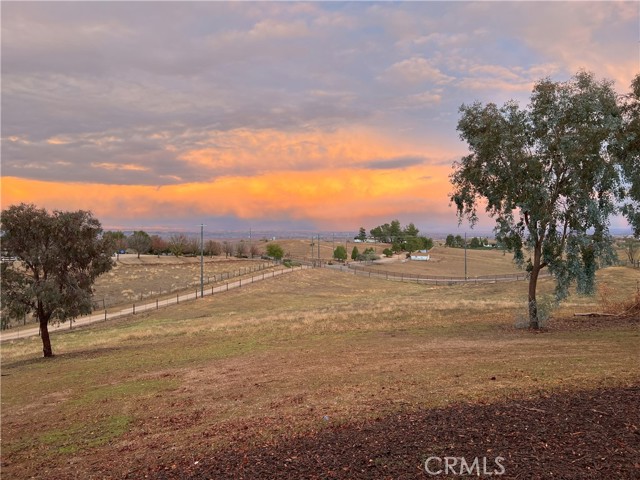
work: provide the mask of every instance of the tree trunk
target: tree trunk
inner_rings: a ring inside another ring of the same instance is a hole
[[[43,344],[43,357],[53,357],[53,355],[48,328],[48,319],[46,320],[40,319],[40,332]]]
[[[541,246],[537,243],[534,249],[534,256],[532,268],[529,281],[528,303],[529,317],[529,328],[536,330],[540,328],[538,313],[536,294],[537,284],[539,273],[541,269],[540,265],[541,259]]]

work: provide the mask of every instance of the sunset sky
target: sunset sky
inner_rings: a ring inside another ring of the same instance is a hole
[[[107,228],[195,230],[203,222],[209,231],[240,230],[326,230],[356,231],[398,218],[402,223],[413,222],[424,232],[461,231],[449,200],[451,164],[467,152],[456,131],[459,105],[477,100],[501,104],[512,98],[526,105],[533,83],[545,76],[563,82],[581,68],[615,81],[616,91],[625,93],[640,68],[640,2],[414,2],[410,3],[184,2],[2,2],[2,208],[23,201],[51,209],[90,209]],[[489,231],[494,223],[484,219],[479,227]]]

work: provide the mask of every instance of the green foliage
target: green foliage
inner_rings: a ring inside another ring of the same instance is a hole
[[[428,237],[421,236],[417,238],[419,238],[422,244],[422,249],[428,250],[432,249],[434,244],[433,239]]]
[[[111,255],[115,247],[111,237],[103,237],[100,223],[88,211],[67,212],[55,211],[50,213],[33,205],[21,204],[3,210],[1,216],[1,231],[3,247],[18,257],[20,261],[11,266],[3,265],[1,283],[3,313],[15,319],[34,311],[40,324],[44,357],[53,356],[47,327],[50,321],[64,321],[92,311],[92,286],[97,277],[112,268]]]
[[[463,248],[464,246],[464,239],[459,235],[453,236],[455,235],[450,234],[446,236],[445,246],[450,247],[459,248]]]
[[[445,241],[445,246],[448,247],[454,247],[455,245],[455,239],[454,235],[450,234],[448,234]]]
[[[387,257],[392,257],[393,255],[393,251],[391,249],[387,248],[386,247],[383,251],[383,254]]]
[[[272,258],[279,261],[280,260],[284,257],[284,251],[282,247],[278,244],[276,243],[271,243],[267,245],[266,250],[267,255]]]
[[[364,250],[358,257],[359,262],[360,261],[373,261],[379,259],[379,258],[378,254],[377,256],[373,247],[369,247]]]
[[[411,237],[406,237],[404,242],[402,246],[404,250],[410,253],[414,251],[422,249],[423,243],[421,239],[417,237],[413,236]]]
[[[632,81],[630,93],[621,97],[620,102],[620,107],[622,119],[622,127],[615,142],[612,142],[612,149],[619,160],[624,181],[621,187],[621,196],[624,202],[622,211],[632,226],[636,237],[640,237],[640,73]]]
[[[351,257],[352,260],[357,260],[359,255],[359,251],[357,247],[358,246],[354,246],[352,250]]]
[[[473,237],[470,242],[469,247],[473,249],[481,248],[482,246],[481,240],[476,237]]]
[[[367,236],[366,231],[364,227],[360,227],[359,232],[356,238],[363,242],[366,241]]]
[[[623,243],[624,251],[628,259],[631,264],[635,264],[638,260],[638,254],[640,251],[640,242],[632,238],[626,238]]]
[[[347,253],[346,248],[342,245],[338,245],[335,249],[333,253],[333,258],[334,258],[341,261],[345,261],[347,258]]]
[[[531,273],[529,289],[530,323],[533,328],[539,327],[535,294],[538,274],[542,268],[548,267],[556,279],[556,296],[558,300],[567,296],[570,282],[577,281],[579,291],[588,292],[593,289],[593,275],[598,265],[611,261],[613,255],[607,220],[615,210],[615,195],[619,182],[618,170],[606,146],[615,141],[621,123],[615,92],[608,81],[596,81],[590,73],[580,72],[569,81],[556,83],[545,78],[534,86],[529,107],[522,110],[514,100],[499,108],[493,103],[462,105],[458,129],[461,139],[467,142],[471,153],[455,163],[451,179],[455,190],[450,200],[455,203],[460,220],[465,217],[473,224],[477,221],[476,208],[478,199],[486,199],[486,211],[496,219],[496,239],[514,251],[514,259],[521,265],[528,264]]]

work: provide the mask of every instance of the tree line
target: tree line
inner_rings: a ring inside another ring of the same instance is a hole
[[[370,230],[370,237],[367,236],[366,231],[364,227],[360,227],[359,232],[355,239],[365,242],[369,237],[380,243],[387,243],[391,244],[390,250],[395,253],[405,251],[409,253],[420,250],[428,250],[433,248],[433,240],[428,237],[419,235],[419,230],[412,222],[403,227],[397,219],[387,223],[375,227]]]
[[[143,231],[135,231],[129,236],[120,231],[108,231],[104,233],[104,237],[113,244],[115,251],[121,253],[131,249],[139,256],[143,254],[185,256],[199,255],[201,251],[200,239],[182,234],[171,235],[168,240],[156,234],[150,235]],[[246,242],[242,240],[238,242],[206,240],[202,249],[204,256],[219,256],[223,254],[227,257],[250,258],[262,256],[262,251],[256,243]]]
[[[456,235],[450,234],[446,236],[445,245],[446,247],[461,248],[465,248],[465,239],[460,235]],[[473,237],[466,243],[466,247],[474,249],[479,248],[484,248],[490,245],[489,241],[487,237]]]

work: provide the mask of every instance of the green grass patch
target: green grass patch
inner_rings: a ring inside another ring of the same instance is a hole
[[[83,450],[102,446],[120,437],[129,430],[132,419],[130,416],[122,415],[113,415],[106,418],[88,424],[84,423],[75,423],[63,429],[54,430],[48,431],[38,436],[38,441],[48,447],[50,453],[67,454],[74,454]]]

